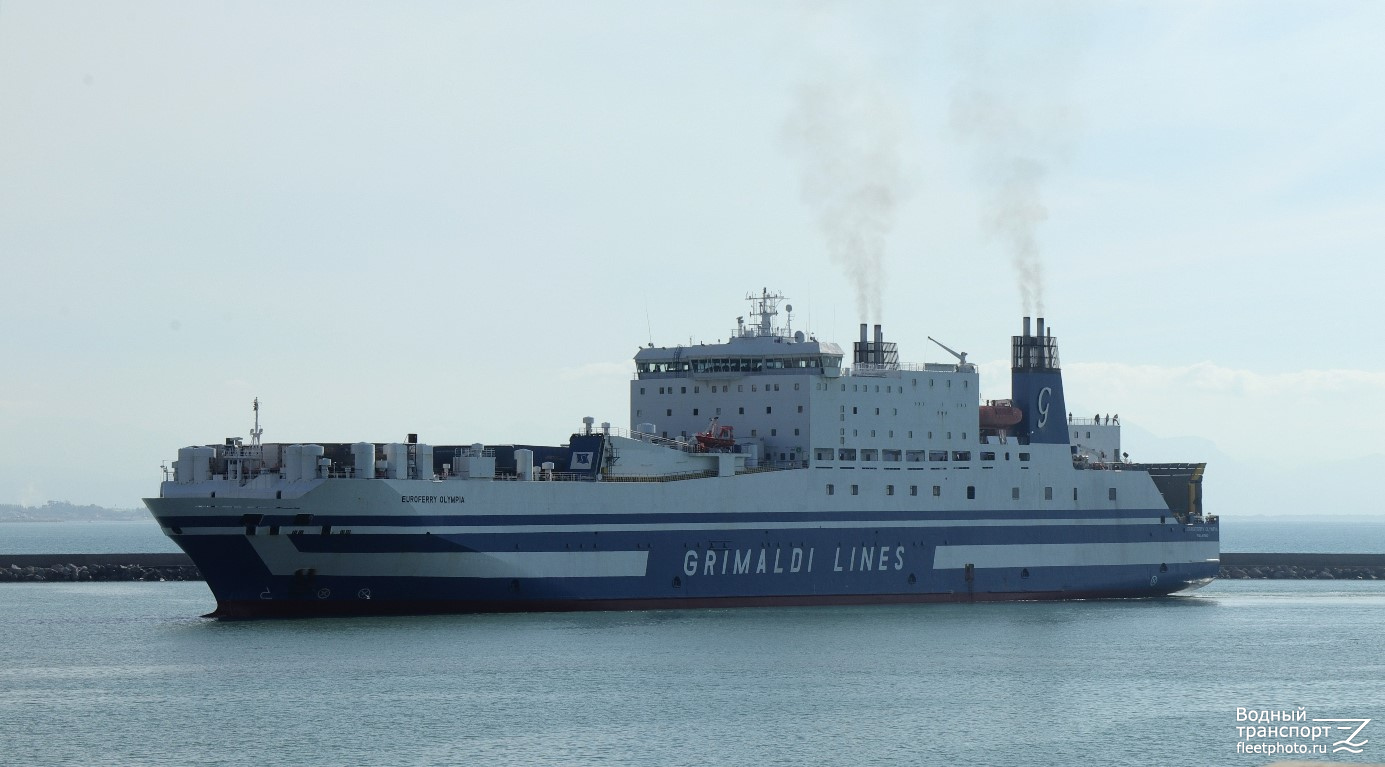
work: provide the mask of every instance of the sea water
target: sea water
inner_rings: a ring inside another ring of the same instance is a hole
[[[95,554],[118,553],[170,553],[181,551],[151,517],[143,519],[127,521],[4,522],[0,524],[0,554],[88,553]]]
[[[1282,757],[1238,753],[1238,710],[1304,712],[1305,719],[1374,719],[1354,738],[1363,751],[1293,755],[1321,760],[1385,762],[1385,582],[1222,581],[1186,596],[1147,600],[507,615],[223,622],[196,617],[213,606],[201,583],[0,584],[4,663],[0,665],[0,761],[17,765],[916,765],[1263,765]],[[1330,737],[1268,737],[1249,743],[1333,747]]]

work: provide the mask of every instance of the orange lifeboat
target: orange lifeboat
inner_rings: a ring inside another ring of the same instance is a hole
[[[1022,420],[1023,414],[1021,410],[1013,405],[1010,400],[998,400],[979,407],[980,428],[985,429],[1007,429],[1016,425]]]
[[[696,434],[695,438],[700,450],[704,452],[719,450],[729,450],[735,446],[735,440],[733,434],[733,427],[719,424],[717,419],[713,418],[706,432]]]

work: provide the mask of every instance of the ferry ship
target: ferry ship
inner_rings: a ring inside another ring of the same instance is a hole
[[[1120,418],[1074,418],[1066,409],[1056,340],[1042,318],[1026,319],[1011,344],[1011,397],[983,402],[976,364],[935,340],[953,358],[947,363],[901,364],[897,345],[863,324],[849,359],[840,346],[792,329],[792,306],[777,326],[782,295],[765,290],[747,296],[752,310],[726,342],[643,348],[635,355],[628,430],[589,418],[561,444],[428,444],[412,434],[399,443],[263,443],[257,399],[250,438],[182,448],[148,507],[166,534],[194,560],[216,598],[215,618],[466,612],[595,610],[1154,597],[1206,584],[1219,566],[1219,521],[1202,510],[1202,463],[1132,463],[1120,449]]]

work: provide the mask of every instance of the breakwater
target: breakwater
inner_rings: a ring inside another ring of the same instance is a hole
[[[0,582],[68,582],[91,581],[189,581],[202,580],[201,574],[185,553],[117,553],[113,554],[20,554],[0,555]]]
[[[20,554],[0,555],[0,582],[144,581],[185,581],[202,580],[200,573],[187,556],[181,553],[131,553],[127,554]],[[1239,553],[1222,553],[1219,578],[1240,579],[1385,580],[1385,554]]]
[[[1219,577],[1231,579],[1257,578],[1270,579],[1372,580],[1385,580],[1385,554],[1252,553],[1230,553],[1222,552]]]

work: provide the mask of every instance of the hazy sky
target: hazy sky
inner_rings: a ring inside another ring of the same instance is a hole
[[[152,494],[178,447],[246,435],[257,395],[267,441],[399,441],[410,431],[433,443],[562,442],[586,414],[624,426],[636,347],[724,339],[761,286],[790,295],[794,326],[849,345],[859,321],[881,322],[908,362],[947,360],[925,337],[931,334],[982,364],[984,396],[1006,397],[1008,343],[1026,312],[1045,314],[1059,339],[1072,410],[1120,413],[1132,459],[1209,461],[1208,510],[1232,513],[1377,513],[1385,367],[1373,340],[1385,332],[1380,286],[1385,273],[1385,2],[372,3],[2,2],[0,12],[0,504],[57,500],[127,507]]]

